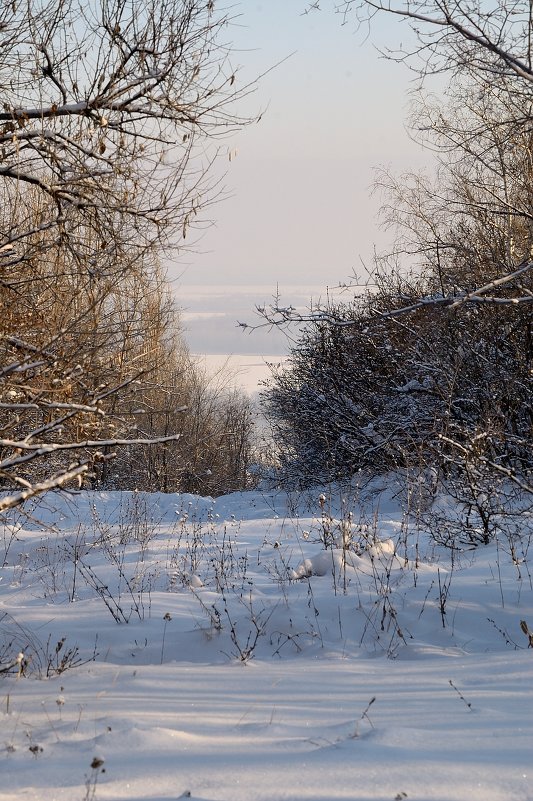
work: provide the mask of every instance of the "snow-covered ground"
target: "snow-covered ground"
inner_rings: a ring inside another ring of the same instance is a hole
[[[0,525],[0,665],[10,669],[0,675],[0,800],[71,801],[115,799],[167,801],[183,797],[206,801],[332,801],[336,799],[525,801],[533,798],[533,653],[520,621],[533,628],[533,596],[528,532],[511,543],[503,536],[491,545],[454,553],[436,544],[416,522],[402,513],[392,485],[363,502],[334,490],[319,502],[318,493],[299,497],[249,491],[213,500],[191,496],[105,493],[55,494],[40,500],[29,519],[16,514],[9,525]]]

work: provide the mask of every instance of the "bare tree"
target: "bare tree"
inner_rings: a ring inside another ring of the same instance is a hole
[[[533,9],[527,0],[496,0],[490,3],[483,3],[478,0],[398,0],[389,3],[379,0],[342,0],[337,9],[346,23],[353,16],[359,25],[368,25],[379,14],[393,15],[408,22],[414,35],[413,47],[386,50],[389,57],[404,61],[423,78],[429,74],[448,72],[461,75],[465,69],[472,69],[490,85],[495,76],[504,76],[515,85],[517,91],[527,98],[533,79]]]
[[[0,78],[3,89],[3,109],[0,113],[2,154],[0,171],[6,202],[19,203],[19,186],[29,183],[53,200],[37,229],[56,227],[61,235],[70,233],[70,225],[87,223],[101,237],[101,247],[117,248],[117,242],[140,245],[156,241],[167,242],[178,230],[183,236],[204,198],[205,165],[192,164],[191,155],[197,142],[234,128],[239,122],[234,115],[234,101],[244,91],[234,88],[235,77],[222,36],[228,17],[215,15],[213,4],[192,0],[108,0],[94,5],[72,0],[36,1],[5,3],[0,22]],[[3,252],[34,233],[34,226],[25,227],[19,223],[15,231],[3,230]],[[89,258],[88,267],[98,268]]]
[[[525,275],[533,271],[533,253],[531,239],[532,203],[531,190],[517,173],[525,164],[528,175],[527,159],[531,157],[533,61],[533,7],[529,0],[496,0],[487,3],[474,0],[342,0],[334,6],[342,20],[371,35],[373,21],[383,15],[395,17],[411,29],[402,38],[407,44],[387,48],[382,52],[385,57],[408,65],[418,77],[421,92],[432,88],[430,78],[437,74],[450,79],[446,91],[440,86],[438,101],[431,105],[420,92],[417,99],[417,112],[411,126],[412,135],[439,153],[447,171],[451,161],[470,188],[470,207],[491,216],[491,227],[504,229],[506,225],[529,228],[529,246],[514,247],[514,237],[508,237],[507,256],[500,264],[498,272],[485,281],[471,282],[468,292],[440,293],[416,300],[416,308],[432,305],[456,307],[461,304],[531,304],[533,296],[520,288]],[[433,210],[426,208],[428,220],[437,205],[456,216],[464,210],[465,192],[461,191],[456,204],[453,195],[439,196],[437,181],[431,191]],[[420,206],[416,207],[418,191],[410,177],[410,198],[415,204],[413,217],[420,221]],[[292,319],[288,311],[278,307],[274,316],[278,322]],[[404,227],[404,258],[411,251]],[[445,241],[440,243],[441,254],[448,245]],[[396,309],[393,314],[402,314],[404,309]],[[427,201],[428,194],[424,186],[422,191]],[[406,181],[403,175],[396,186]],[[415,232],[416,248],[420,244]]]
[[[105,463],[118,445],[148,440],[123,427],[117,411],[154,365],[150,355],[147,303],[158,295],[158,259],[167,247],[181,244],[219,190],[208,172],[216,152],[205,144],[242,124],[234,104],[250,87],[238,87],[226,38],[228,16],[202,0],[105,0],[96,4],[72,0],[13,0],[0,8],[0,81],[3,99],[0,122],[0,472],[4,487],[19,485],[20,490],[0,500],[0,509],[11,507],[34,494],[91,473],[96,463]],[[176,441],[180,433],[169,432],[154,441]]]

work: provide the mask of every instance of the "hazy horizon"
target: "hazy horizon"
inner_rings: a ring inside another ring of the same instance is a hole
[[[379,228],[378,213],[383,199],[370,191],[377,167],[395,172],[418,168],[429,162],[430,156],[411,140],[405,129],[410,75],[404,67],[381,58],[374,45],[394,45],[405,32],[387,17],[379,19],[367,39],[350,25],[342,26],[337,15],[327,10],[304,15],[306,2],[273,0],[267,3],[237,4],[238,26],[228,29],[228,41],[233,37],[236,48],[237,81],[245,83],[278,64],[259,81],[256,91],[243,104],[242,113],[264,112],[261,121],[218,143],[221,155],[214,175],[224,183],[228,197],[207,210],[210,223],[189,251],[168,265],[191,351],[200,354],[287,354],[288,344],[280,332],[259,329],[251,334],[238,328],[237,321],[254,322],[254,306],[268,302],[278,289],[285,302],[305,307],[328,287],[362,276],[371,269],[375,245],[381,250],[391,242],[391,234]]]

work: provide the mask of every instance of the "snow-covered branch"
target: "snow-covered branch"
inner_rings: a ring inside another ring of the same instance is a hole
[[[4,459],[0,463],[0,470],[6,470],[16,465],[32,459],[63,451],[78,450],[90,450],[121,446],[140,445],[146,446],[160,444],[179,440],[181,435],[176,434],[168,436],[151,439],[140,438],[132,439],[87,440],[79,442],[51,443],[30,443],[26,441],[14,441],[0,438],[0,447],[8,448],[18,451],[25,451],[27,455]]]
[[[441,434],[439,437],[441,441],[452,447],[460,457],[462,461],[467,460],[471,460],[476,461],[489,468],[510,481],[524,491],[533,495],[533,483],[525,480],[514,470],[487,457],[486,455],[477,453],[474,447],[470,444],[464,445],[451,438]],[[452,458],[448,456],[448,461],[453,462]]]
[[[4,497],[0,497],[0,514],[23,504],[26,500],[51,490],[60,488],[72,481],[80,478],[88,472],[90,468],[89,462],[85,462],[74,467],[57,475],[52,476],[44,481],[36,483],[19,492]]]
[[[509,289],[506,294],[487,294],[495,289],[505,288],[527,273],[533,273],[533,261],[528,260],[510,273],[500,276],[471,291],[457,291],[444,295],[436,293],[418,298],[413,302],[402,305],[400,297],[397,301],[397,308],[389,309],[385,311],[373,307],[371,292],[367,297],[369,326],[373,315],[376,319],[401,317],[420,310],[441,307],[456,309],[461,306],[471,304],[512,307],[533,303],[533,295],[528,288]],[[323,323],[341,328],[355,326],[356,318],[351,318],[344,307],[342,313],[334,304],[324,307],[317,306],[303,313],[291,306],[284,306],[276,302],[269,306],[256,307],[256,311],[263,321],[259,324],[239,323],[240,328],[251,330],[267,326],[281,327]]]

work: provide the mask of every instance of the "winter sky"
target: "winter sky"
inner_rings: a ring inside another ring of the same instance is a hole
[[[248,336],[236,327],[236,320],[253,320],[253,306],[269,300],[279,286],[283,301],[306,305],[309,296],[322,297],[327,287],[348,280],[355,274],[364,281],[365,267],[371,267],[374,246],[383,247],[389,239],[377,220],[380,198],[371,192],[376,168],[385,167],[397,171],[419,168],[428,158],[405,130],[412,76],[406,68],[382,58],[376,47],[397,46],[407,36],[407,28],[393,18],[381,17],[370,31],[357,30],[353,21],[343,25],[330,0],[320,2],[321,10],[305,14],[306,0],[243,0],[234,7],[236,23],[228,32],[237,47],[233,62],[240,67],[238,80],[244,83],[275,66],[260,80],[257,89],[238,109],[244,113],[264,112],[260,123],[251,125],[231,140],[221,142],[222,157],[219,166],[229,198],[210,209],[211,225],[191,252],[170,268],[180,305],[186,309],[185,320],[192,352],[218,354],[240,353],[273,354],[286,352],[287,344],[279,334],[263,331]]]

